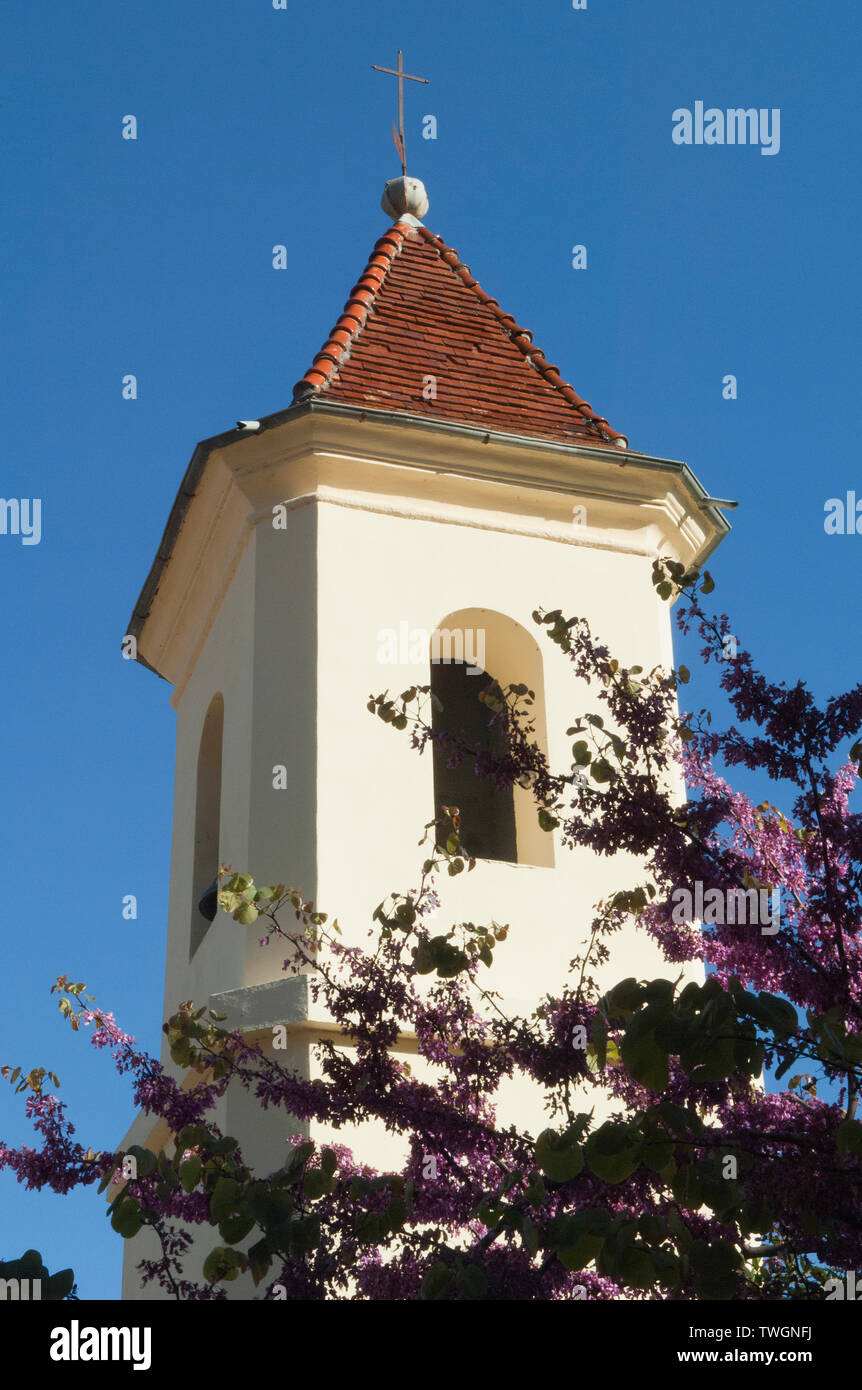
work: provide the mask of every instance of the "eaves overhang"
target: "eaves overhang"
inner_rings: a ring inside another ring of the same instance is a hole
[[[127,630],[137,643],[175,548],[177,540],[211,455],[312,415],[364,422],[479,443],[595,462],[612,472],[624,467],[676,476],[690,492],[710,526],[711,534],[701,552],[701,563],[709,558],[731,528],[716,499],[712,498],[686,462],[658,458],[629,449],[609,451],[606,446],[575,445],[534,436],[498,431],[402,412],[376,409],[334,401],[319,396],[303,398],[286,409],[261,418],[253,434],[241,427],[226,431],[197,443],[176,497],[153,562],[133,610]],[[135,658],[143,665],[161,675],[139,652]],[[475,476],[482,477],[482,470],[470,469]]]

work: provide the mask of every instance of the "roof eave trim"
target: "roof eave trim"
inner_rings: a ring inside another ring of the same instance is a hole
[[[578,445],[544,439],[539,436],[521,435],[402,412],[396,412],[333,401],[322,394],[314,393],[269,416],[261,417],[255,436],[313,413],[419,430],[501,445],[574,457],[584,457],[620,466],[628,462],[639,468],[676,472],[687,484],[719,533],[708,545],[704,558],[708,558],[731,527],[695,474],[685,462],[660,458],[633,451],[588,444]],[[176,540],[211,453],[250,437],[245,430],[233,429],[199,442],[194,451],[174,503],[154,560],[132,613],[126,632],[137,640],[148,615],[162,576],[171,558]],[[155,670],[140,654],[137,662]]]

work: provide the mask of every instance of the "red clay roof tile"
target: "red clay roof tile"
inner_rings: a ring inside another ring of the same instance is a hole
[[[627,441],[585,402],[532,342],[532,333],[500,309],[498,301],[485,293],[455,251],[421,225],[399,221],[380,238],[335,327],[294,390],[295,399],[324,393],[328,399],[386,410],[399,411],[511,433],[573,443],[627,447]],[[427,400],[431,377],[435,394]]]

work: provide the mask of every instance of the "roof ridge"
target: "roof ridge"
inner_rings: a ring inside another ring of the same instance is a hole
[[[294,387],[293,394],[294,401],[320,391],[331,382],[342,362],[348,357],[351,345],[363,327],[377,295],[395,258],[400,253],[410,224],[396,223],[376,242],[366,267],[351,291],[343,310],[319,352],[314,357],[312,365]]]
[[[510,339],[521,352],[527,362],[579,412],[587,425],[609,441],[622,441],[621,447],[627,447],[628,441],[626,437],[612,428],[606,418],[598,415],[587,402],[577,394],[571,384],[563,380],[556,365],[547,362],[544,352],[533,344],[533,333],[519,325],[513,315],[503,312],[497,299],[487,294],[472,274],[469,266],[460,261],[459,253],[444,242],[441,236],[432,233],[421,223],[416,229],[426,242],[436,245],[441,257],[485,306],[490,309]]]

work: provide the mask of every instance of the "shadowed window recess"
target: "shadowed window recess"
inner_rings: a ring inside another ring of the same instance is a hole
[[[530,694],[528,707],[533,739],[546,760],[548,751],[542,655],[533,635],[509,615],[489,608],[471,607],[451,611],[439,620],[429,645],[429,684],[445,708],[442,713],[432,713],[432,731],[449,733],[493,759],[505,753],[504,737],[497,726],[490,723],[492,714],[477,697],[494,682],[504,691],[511,685],[525,684]],[[493,779],[476,776],[474,758],[466,755],[459,768],[446,767],[450,755],[435,742],[433,759],[435,816],[439,820],[443,804],[460,807],[464,848],[477,858],[538,868],[552,868],[554,863],[554,836],[539,828],[537,806],[530,788],[520,785],[496,788]]]
[[[513,787],[496,788],[492,779],[477,775],[474,756],[465,753],[459,766],[449,767],[454,752],[450,745],[435,741],[433,745],[435,816],[441,819],[443,806],[458,806],[461,816],[461,837],[465,852],[477,858],[517,863],[517,849]],[[433,709],[432,728],[435,734],[444,732],[462,740],[471,747],[497,757],[506,753],[505,741],[499,728],[491,723],[492,714],[478,697],[494,678],[462,661],[431,664],[431,688],[442,704],[442,710]]]
[[[217,694],[211,702],[203,726],[198,759],[190,943],[189,959],[193,958],[217,913],[218,874],[220,862],[219,844],[224,706],[222,695]]]

